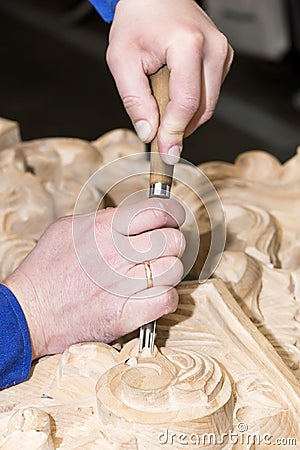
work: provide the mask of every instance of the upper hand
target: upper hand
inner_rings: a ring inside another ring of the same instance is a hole
[[[125,107],[141,139],[146,142],[150,142],[156,134],[159,120],[157,106],[151,91],[147,75],[153,74],[166,64],[170,70],[169,103],[161,120],[158,132],[158,141],[160,152],[166,156],[170,150],[172,156],[178,156],[181,151],[183,136],[187,136],[211,117],[215,109],[221,85],[230,67],[234,52],[223,35],[216,27],[200,7],[192,0],[120,0],[117,5],[111,29],[107,57],[108,64],[116,82],[117,87]],[[175,160],[164,156],[165,161],[170,163]]]

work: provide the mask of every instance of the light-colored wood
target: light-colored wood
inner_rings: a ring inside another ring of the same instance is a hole
[[[118,129],[108,132],[100,137],[95,141],[92,142],[93,147],[97,149],[101,157],[103,164],[111,163],[113,161],[120,158],[135,154],[143,154],[145,151],[145,144],[142,143],[133,132],[125,129]]]
[[[103,164],[101,156],[97,150],[89,143],[80,139],[64,138],[48,138],[19,144],[16,148],[23,155],[26,165],[41,182],[44,188],[50,195],[54,205],[55,216],[59,217],[72,214],[76,200],[84,184],[96,169]],[[99,202],[99,195],[95,189],[90,187],[85,190],[85,201],[82,203],[83,207],[77,213],[82,213],[96,210]]]
[[[227,203],[222,206],[224,206],[227,230],[226,250],[242,251],[262,262],[267,265],[271,264],[276,267],[280,267],[280,263],[278,254],[281,243],[281,235],[279,223],[274,216],[265,210],[252,205],[243,206]]]
[[[183,283],[179,286],[180,302],[178,311],[159,320],[157,342],[159,347],[154,356],[138,355],[137,340],[131,340],[125,344],[120,352],[105,344],[96,343],[76,344],[62,354],[41,359],[34,367],[31,379],[23,384],[5,390],[0,393],[0,448],[14,449],[19,447],[7,447],[11,442],[22,443],[22,448],[43,449],[52,441],[55,448],[110,449],[127,449],[144,450],[161,448],[161,442],[167,450],[183,448],[178,434],[185,433],[186,448],[195,448],[195,439],[199,440],[197,448],[207,449],[208,441],[201,442],[202,436],[211,432],[213,441],[211,449],[248,449],[242,442],[244,434],[238,431],[241,423],[248,425],[247,435],[259,434],[262,440],[265,433],[271,434],[273,439],[290,439],[290,449],[296,449],[295,440],[300,440],[299,384],[273,348],[241,310],[221,281],[211,281],[201,285],[194,282]],[[19,430],[16,425],[22,416],[26,416],[21,421],[26,429],[21,438]],[[237,447],[230,441],[230,429],[239,437]],[[39,426],[43,430],[38,441],[36,430]],[[283,445],[276,448],[287,448]]]
[[[6,119],[0,117],[0,151],[7,148],[11,147],[17,144],[20,140],[20,131],[19,126],[17,122]]]
[[[224,281],[245,312],[268,339],[297,378],[300,379],[300,321],[299,317],[300,305],[299,275],[300,265],[300,219],[299,208],[300,158],[299,149],[297,155],[282,165],[272,156],[264,152],[248,152],[239,156],[234,165],[222,163],[207,163],[202,167],[214,182],[222,199],[227,221],[227,236],[226,249],[215,275]]]
[[[200,286],[196,283],[182,283],[178,290],[181,300],[178,310],[174,314],[161,319],[158,329],[164,332],[167,345],[183,348],[195,349],[200,347],[202,352],[217,359],[225,368],[233,380],[237,395],[237,402],[235,406],[236,419],[247,424],[249,431],[254,430],[272,429],[276,436],[286,436],[288,431],[299,427],[299,419],[295,419],[299,412],[299,384],[284,364],[279,356],[274,354],[273,348],[263,337],[254,325],[249,323],[249,319],[242,314],[237,304],[221,282],[208,282]],[[277,402],[281,395],[285,405],[292,409],[296,415],[292,422],[283,417],[281,408]],[[163,333],[158,341],[158,345],[162,344],[164,337]],[[195,334],[191,331],[192,327]]]
[[[0,204],[0,233],[14,234],[26,239],[38,239],[48,225],[55,220],[55,215],[53,201],[51,195],[47,193],[44,187],[38,178],[27,169],[25,161],[16,149],[7,149],[0,152],[1,187]]]
[[[121,351],[119,358],[122,362],[109,370],[100,378],[96,386],[97,400],[97,408],[99,419],[102,424],[109,424],[102,428],[108,439],[116,440],[115,428],[119,430],[121,435],[126,436],[125,442],[134,436],[139,449],[155,448],[159,446],[158,436],[163,433],[165,429],[170,429],[178,435],[186,430],[199,434],[208,433],[216,433],[216,439],[220,439],[222,433],[228,433],[233,427],[234,398],[230,381],[226,371],[219,365],[217,361],[198,351],[184,350],[170,347],[156,348],[151,356],[147,355],[140,355],[138,351],[138,341],[134,340],[127,343]],[[224,448],[226,445],[216,445],[216,448]],[[168,444],[166,448],[172,448]]]
[[[1,257],[0,270],[0,281],[4,280],[10,274],[16,269],[25,258],[28,254],[36,245],[36,240],[32,239],[26,239],[17,234],[7,233],[0,233],[0,253]]]
[[[206,163],[201,167],[215,185],[223,202],[227,225],[226,250],[214,275],[218,279],[201,284],[195,281],[179,284],[180,303],[177,311],[159,320],[155,354],[151,356],[137,351],[137,341],[126,337],[114,347],[98,343],[77,344],[60,355],[43,358],[33,366],[31,379],[22,384],[0,392],[0,449],[95,449],[136,450],[188,448],[246,450],[257,450],[271,448],[267,443],[246,444],[241,438],[256,433],[262,439],[266,433],[282,441],[275,448],[298,449],[300,441],[300,274],[300,219],[299,208],[300,158],[299,154],[283,165],[268,153],[256,151],[240,155],[235,164],[221,163]],[[88,187],[83,198],[83,210],[97,209],[106,192],[102,205],[118,203],[138,190],[147,192],[149,167],[143,155],[145,148],[134,134],[125,130],[116,130],[91,143],[76,139],[47,139],[17,144],[0,152],[1,191],[0,210],[0,280],[10,274],[32,248],[43,231],[56,218],[73,210],[79,191],[93,172],[105,167]],[[210,195],[199,198],[199,193],[207,192],[205,181],[195,173],[193,181],[186,166],[179,164],[176,170],[183,184],[175,180],[173,191],[193,212],[204,247],[191,273],[195,277],[207,253],[211,236],[210,222],[204,206]],[[201,436],[211,433],[216,442],[209,447],[207,441],[202,446]],[[114,158],[135,153],[134,157],[113,164]],[[238,435],[238,443],[229,442],[230,429]],[[180,443],[179,433],[185,433],[187,445]],[[238,427],[246,423],[247,431],[244,435]]]
[[[95,212],[99,207],[115,205],[122,201],[126,192],[130,194],[139,184],[125,181],[121,188],[112,188],[113,174],[121,180],[132,165],[126,159],[117,172],[115,168],[111,170],[109,164],[117,158],[130,155],[144,155],[145,147],[133,132],[126,130],[116,130],[100,137],[94,144],[79,139],[67,138],[49,138],[23,142],[13,141],[14,147],[3,149],[0,154],[0,281],[6,278],[21,262],[34,247],[37,241],[48,226],[59,217],[72,214],[79,194],[89,177],[99,169],[105,166],[106,170],[101,172],[98,180],[95,176],[95,183],[87,185],[83,191],[80,204],[76,208],[76,213]],[[0,130],[18,129],[17,123],[0,118]],[[149,171],[144,157],[144,174],[142,182],[146,190],[146,178]],[[109,195],[103,199],[106,189]]]
[[[280,238],[280,247],[278,253],[279,265],[283,268],[295,270],[299,267],[300,259],[300,198],[299,194],[300,188],[300,147],[296,155],[282,166],[274,156],[264,152],[257,151],[243,153],[233,165],[226,163],[207,163],[200,166],[213,182],[219,194],[224,205],[233,204],[242,207],[259,207],[275,218]]]
[[[237,252],[225,252],[215,275],[224,281],[240,305],[262,333],[268,339],[290,369],[300,381],[300,284],[300,270],[296,271],[277,269],[267,266],[243,253]]]
[[[159,152],[157,137],[156,135],[151,144],[150,184],[161,183],[172,186],[173,166],[165,163],[161,158]],[[158,106],[159,114],[160,118],[164,112],[169,101],[169,71],[166,65],[150,77],[151,80],[152,90]]]

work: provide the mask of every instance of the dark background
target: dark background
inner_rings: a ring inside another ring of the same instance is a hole
[[[1,63],[0,80],[0,116],[16,120],[20,123],[23,140],[49,136],[73,136],[91,140],[112,129],[121,127],[132,128],[118,95],[105,60],[105,51],[107,44],[109,25],[105,24],[86,0],[0,0],[0,59]],[[232,69],[224,84],[215,117],[186,139],[183,157],[195,163],[216,159],[231,161],[242,151],[254,149],[263,149],[271,152],[284,161],[291,157],[300,143],[300,86],[299,51],[294,42],[294,36],[299,32],[300,10],[289,10],[292,47],[278,62],[270,61],[237,52]],[[299,22],[295,19],[299,12]]]

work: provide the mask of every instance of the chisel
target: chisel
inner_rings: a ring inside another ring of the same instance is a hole
[[[150,166],[150,176],[149,197],[151,198],[156,197],[170,199],[173,172],[174,166],[164,163],[160,156],[158,147],[157,136],[151,143]],[[169,71],[166,65],[150,77],[152,91],[157,103],[159,112],[160,119],[169,101]],[[155,335],[156,321],[154,321],[143,325],[140,329],[139,351],[141,352],[146,349],[153,353]]]

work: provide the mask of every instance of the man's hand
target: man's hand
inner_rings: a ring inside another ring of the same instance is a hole
[[[125,107],[141,140],[149,143],[155,136],[158,126],[158,112],[155,100],[152,95],[147,75],[153,74],[166,64],[170,71],[169,97],[170,101],[162,118],[158,133],[158,144],[166,163],[171,163],[181,154],[183,136],[187,136],[211,117],[215,109],[221,85],[230,68],[234,52],[223,35],[216,27],[200,7],[192,0],[120,0],[117,5],[111,29],[107,57],[108,64],[116,82],[117,87]],[[173,158],[167,158],[169,153]]]
[[[16,296],[26,317],[32,341],[33,359],[45,355],[64,351],[71,344],[84,341],[96,341],[109,342],[127,333],[136,329],[140,326],[176,309],[178,300],[177,292],[173,287],[181,280],[183,269],[180,259],[185,247],[184,237],[177,227],[183,223],[185,216],[183,208],[174,200],[149,199],[126,207],[112,208],[97,212],[96,216],[90,215],[75,216],[75,221],[79,219],[74,248],[72,229],[72,216],[60,219],[48,228],[36,246],[19,267],[4,283]],[[153,278],[153,287],[148,289],[144,263],[145,259],[150,261]],[[100,256],[94,259],[90,236],[95,237],[96,247]],[[81,267],[77,255],[81,255]]]

